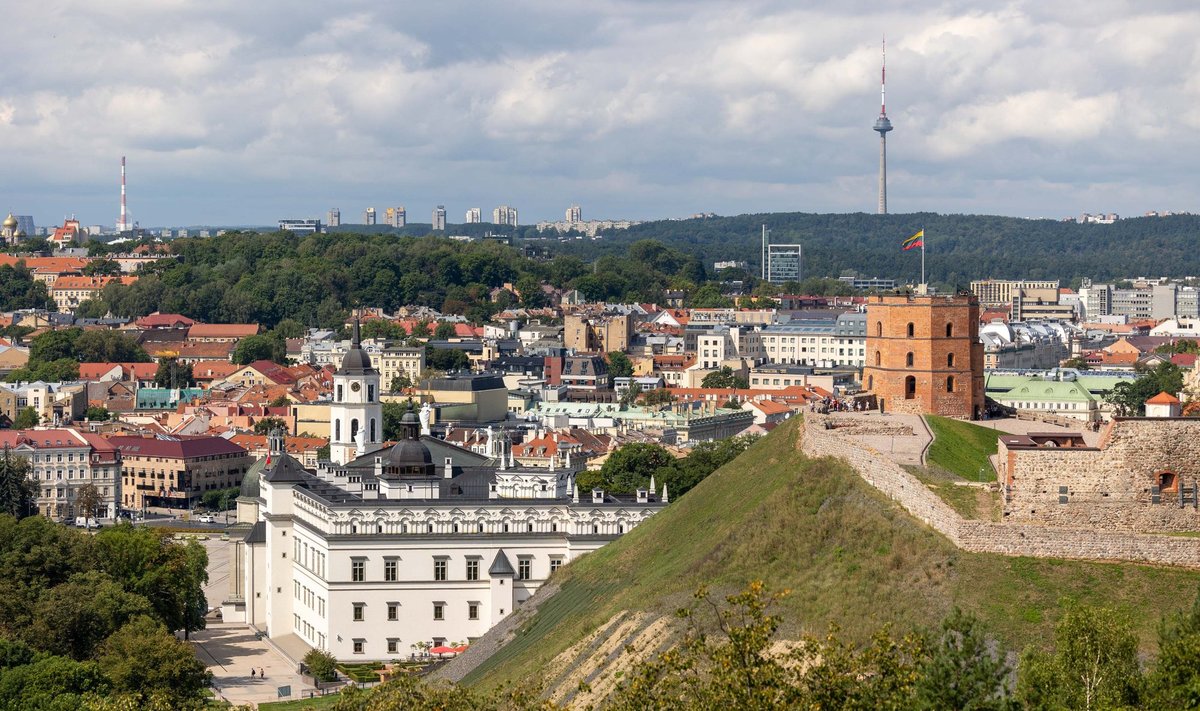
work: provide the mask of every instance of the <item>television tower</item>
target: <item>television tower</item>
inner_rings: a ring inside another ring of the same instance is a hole
[[[126,160],[124,155],[121,159],[121,177],[120,200],[120,214],[115,227],[118,233],[125,232],[131,230],[132,226],[128,218],[126,199]]]
[[[886,114],[886,41],[884,37],[881,70],[881,112],[872,129],[880,134],[880,156],[879,179],[878,214],[887,214],[886,153],[886,133],[891,131],[893,126]]]

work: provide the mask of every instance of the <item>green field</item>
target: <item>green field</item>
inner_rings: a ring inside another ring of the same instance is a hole
[[[622,610],[644,610],[668,614],[685,603],[702,583],[719,592],[735,592],[754,579],[763,579],[771,590],[791,590],[776,610],[783,616],[782,637],[825,631],[832,621],[840,625],[846,637],[860,641],[886,622],[904,628],[933,626],[956,605],[974,613],[1007,650],[1049,642],[1064,596],[1115,608],[1129,615],[1145,652],[1153,652],[1160,615],[1190,606],[1196,595],[1200,574],[1173,569],[964,553],[864,483],[840,460],[804,458],[796,449],[799,418],[794,418],[623,538],[570,564],[560,572],[561,591],[545,603],[515,639],[464,680],[484,687],[539,678],[554,657]]]
[[[260,711],[306,711],[310,709],[316,711],[333,707],[339,698],[339,694],[330,694],[325,696],[320,696],[310,700],[299,700],[261,703],[257,706]]]
[[[968,481],[995,481],[995,472],[987,457],[996,454],[999,433],[993,429],[958,420],[929,415],[924,418],[934,437],[927,456],[927,463],[932,467],[937,466]]]

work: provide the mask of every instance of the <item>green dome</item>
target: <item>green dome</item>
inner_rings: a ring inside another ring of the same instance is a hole
[[[238,498],[245,498],[256,499],[260,497],[260,476],[265,464],[265,458],[257,460],[247,471],[241,483]]]

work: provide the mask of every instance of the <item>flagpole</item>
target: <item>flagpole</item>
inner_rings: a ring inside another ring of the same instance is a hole
[[[921,284],[926,285],[925,276],[925,242],[926,238],[924,225],[921,230],[922,232],[921,247],[922,251],[921,272]]]

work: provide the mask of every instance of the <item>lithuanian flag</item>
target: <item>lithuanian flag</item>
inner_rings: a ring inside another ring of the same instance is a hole
[[[902,250],[907,251],[919,247],[923,248],[923,244],[924,230],[922,229],[911,237],[905,240],[902,244]]]

